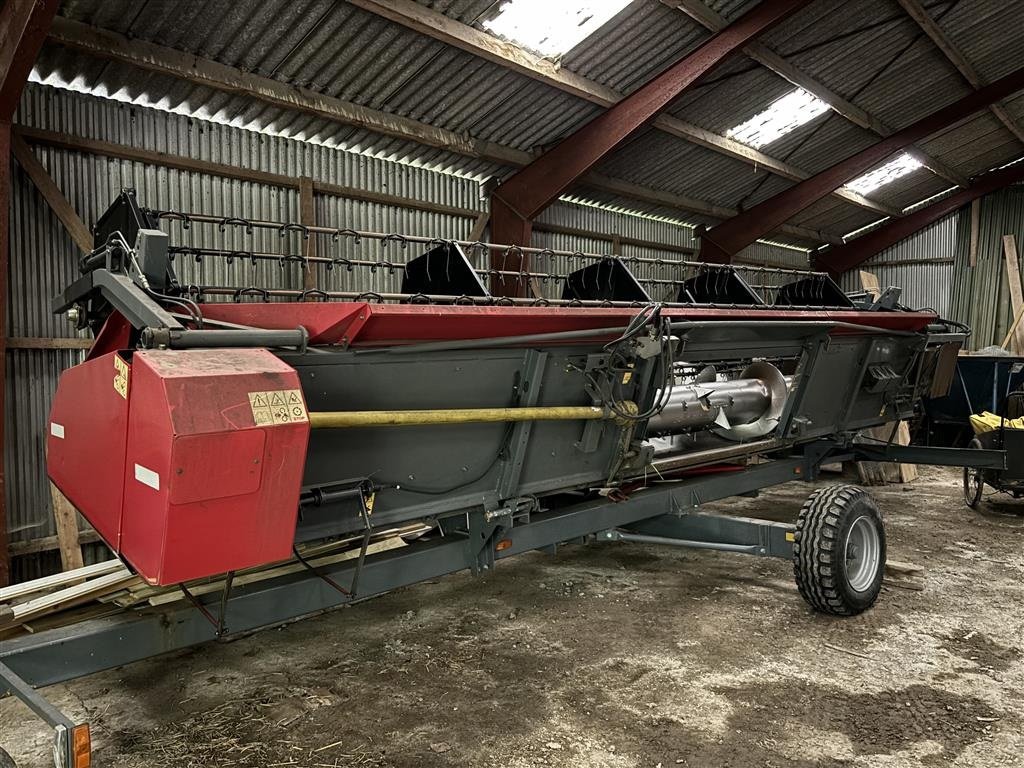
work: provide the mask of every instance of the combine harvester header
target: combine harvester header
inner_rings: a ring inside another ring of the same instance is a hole
[[[54,300],[54,309],[96,334],[87,361],[63,373],[48,424],[49,475],[129,568],[153,604],[126,605],[122,613],[30,634],[14,633],[0,645],[0,679],[54,726],[58,752],[73,763],[79,730],[32,689],[212,639],[276,624],[453,571],[490,572],[503,557],[585,540],[657,542],[790,559],[802,595],[815,610],[847,616],[870,608],[880,590],[886,551],[881,515],[866,492],[848,485],[812,492],[795,525],[700,512],[701,504],[793,480],[815,480],[822,463],[851,458],[1000,467],[1002,453],[856,443],[857,430],[911,417],[922,395],[946,392],[966,330],[929,312],[900,307],[898,290],[850,298],[824,273],[570,253],[143,209],[126,189],[94,227],[96,249],[81,261],[81,276]],[[510,252],[521,271],[494,268]],[[317,561],[325,550],[351,556]]]

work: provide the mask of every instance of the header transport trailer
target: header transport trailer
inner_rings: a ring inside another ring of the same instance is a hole
[[[946,393],[966,331],[928,311],[906,311],[892,290],[878,300],[851,300],[823,273],[570,253],[144,209],[126,189],[94,227],[95,250],[81,260],[81,276],[54,300],[54,309],[96,334],[88,358],[62,375],[47,427],[49,476],[150,594],[180,593],[183,599],[143,602],[106,615],[22,633],[10,631],[0,645],[0,685],[19,697],[54,729],[56,765],[82,767],[90,762],[89,724],[71,721],[34,689],[189,646],[274,625],[462,569],[485,575],[507,556],[586,540],[654,542],[789,559],[802,597],[817,611],[845,617],[869,609],[880,592],[887,547],[882,519],[868,493],[848,485],[812,492],[794,525],[700,512],[701,504],[794,480],[814,480],[822,463],[849,458],[1002,467],[1003,453],[855,443],[856,431],[911,416],[922,395]]]

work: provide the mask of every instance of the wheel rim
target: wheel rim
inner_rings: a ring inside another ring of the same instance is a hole
[[[872,584],[878,571],[881,549],[879,534],[871,519],[862,515],[853,522],[847,535],[845,545],[845,555],[847,579],[851,588],[858,592],[867,591]]]
[[[983,484],[983,478],[980,470],[973,470],[969,468],[965,468],[964,473],[964,494],[968,505],[973,506],[977,503],[981,496]]]

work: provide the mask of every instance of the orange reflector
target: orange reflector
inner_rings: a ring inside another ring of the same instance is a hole
[[[794,469],[794,474],[798,475],[802,474],[802,468],[798,467],[797,467],[795,468]]]
[[[74,727],[72,733],[72,744],[73,768],[90,768],[91,764],[91,742],[90,729],[88,724],[82,724]]]
[[[510,548],[512,545],[511,539],[503,539],[498,541],[495,547],[496,551],[503,551]]]

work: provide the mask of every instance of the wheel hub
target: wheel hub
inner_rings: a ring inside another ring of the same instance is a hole
[[[878,571],[881,549],[878,531],[867,516],[861,516],[856,519],[851,526],[847,535],[845,545],[845,557],[847,578],[852,589],[858,592],[863,592],[869,589]]]

